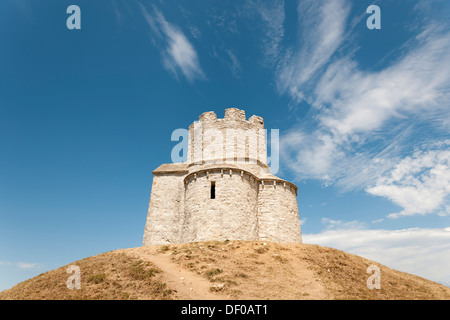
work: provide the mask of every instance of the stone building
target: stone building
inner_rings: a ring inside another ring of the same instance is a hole
[[[290,243],[301,243],[301,234],[297,200],[297,186],[272,174],[267,164],[266,135],[262,118],[254,115],[247,120],[243,109],[230,108],[225,110],[225,117],[219,120],[214,112],[205,112],[189,128],[187,163],[164,163],[154,171],[148,214],[144,233],[143,246],[161,244],[182,243],[213,240],[263,240]]]

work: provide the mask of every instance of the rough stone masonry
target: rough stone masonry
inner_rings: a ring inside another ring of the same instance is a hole
[[[225,109],[225,117],[219,120],[214,112],[205,112],[189,128],[189,136],[187,162],[163,164],[153,171],[153,180],[148,213],[142,246],[215,240],[263,240],[286,243],[301,243],[301,234],[297,198],[298,189],[295,185],[272,174],[267,164],[266,138],[263,119],[255,115],[246,120],[245,111],[234,108]]]

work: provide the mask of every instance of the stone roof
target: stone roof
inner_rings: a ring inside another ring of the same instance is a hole
[[[166,163],[168,164],[163,164],[161,165],[151,173],[155,174],[172,173],[179,173],[186,174],[188,173],[187,164],[185,163]]]

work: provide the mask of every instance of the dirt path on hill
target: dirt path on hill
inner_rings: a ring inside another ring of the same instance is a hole
[[[225,296],[216,294],[210,291],[211,284],[207,279],[180,266],[172,262],[169,254],[160,253],[148,246],[144,251],[143,248],[127,249],[126,253],[134,256],[142,260],[149,261],[155,264],[159,269],[163,270],[163,277],[165,278],[168,288],[176,291],[176,299],[183,300],[224,300],[228,298]]]
[[[222,246],[215,251],[209,251],[208,247],[189,248],[204,258],[212,258],[211,254],[216,254],[215,258],[216,262],[209,264],[205,270],[214,270],[218,268],[229,271],[220,275],[235,276],[230,279],[236,282],[232,289],[241,291],[237,299],[251,300],[256,299],[318,300],[333,299],[327,291],[323,282],[312,269],[305,253],[298,250],[288,249],[281,250],[278,245],[271,244],[266,246],[250,244],[245,244],[234,248],[232,252],[222,251]],[[136,258],[154,263],[159,269],[164,270],[162,274],[168,287],[176,291],[176,299],[197,300],[217,300],[230,299],[230,296],[210,291],[212,284],[208,279],[172,260],[169,252],[163,253],[160,246],[151,246],[126,249],[126,253]],[[254,253],[255,248],[266,248],[270,246],[270,251],[259,251],[264,253]],[[243,278],[235,278],[239,274],[245,273]],[[220,257],[223,253],[227,258]],[[241,264],[238,268],[236,263]]]
[[[310,268],[310,265],[302,260],[296,259],[291,263],[290,263],[292,270],[293,275],[292,279],[293,281],[292,285],[297,287],[297,290],[304,293],[299,297],[298,293],[291,298],[294,299],[321,300],[326,300],[331,298],[324,286],[323,281],[319,278],[316,275]]]

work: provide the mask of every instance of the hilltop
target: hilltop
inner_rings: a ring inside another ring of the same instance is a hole
[[[214,241],[185,244],[141,247],[111,251],[77,261],[20,283],[8,290],[0,292],[0,299],[163,299],[167,300],[176,299],[283,299],[419,299],[450,299],[450,288],[417,276],[394,270],[375,262],[335,249],[310,244],[284,244],[256,241]],[[78,265],[81,271],[81,289],[70,290],[65,286],[69,276],[66,272],[69,265]],[[366,283],[369,276],[366,272],[369,265],[377,265],[381,271],[381,289],[368,290]]]

